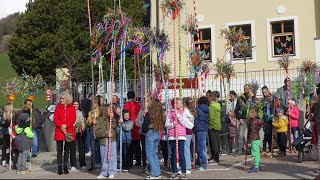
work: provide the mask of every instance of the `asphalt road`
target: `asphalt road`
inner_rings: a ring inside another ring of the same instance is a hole
[[[261,157],[261,172],[250,174],[244,171],[244,156],[239,156],[235,157],[230,155],[225,156],[221,156],[221,161],[219,165],[209,165],[208,170],[200,172],[198,171],[192,171],[192,175],[188,175],[188,179],[312,179],[317,175],[313,173],[320,165],[319,162],[312,160],[310,155],[305,156],[306,160],[301,163],[298,163],[297,154],[288,154],[288,157],[280,158]],[[54,159],[56,155],[44,155],[38,157],[38,163],[33,164],[31,174],[23,175],[19,175],[14,171],[9,171],[7,167],[0,166],[0,179],[73,179],[95,179],[99,174],[99,169],[91,173],[84,171],[71,172],[67,175],[57,175],[57,168],[56,161],[49,162],[48,158]],[[140,167],[134,167],[129,172],[117,174],[116,179],[145,179],[145,175]],[[162,171],[162,179],[170,178],[171,172]],[[253,162],[252,156],[248,156],[247,169]]]

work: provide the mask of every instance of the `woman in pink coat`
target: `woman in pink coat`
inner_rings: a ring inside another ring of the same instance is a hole
[[[299,136],[299,127],[298,129],[299,125],[298,121],[299,119],[299,110],[295,103],[295,101],[291,100],[290,101],[289,99],[288,104],[290,108],[290,111],[287,111],[287,116],[289,117],[290,127],[291,125],[291,130],[293,137],[293,141],[295,141]]]

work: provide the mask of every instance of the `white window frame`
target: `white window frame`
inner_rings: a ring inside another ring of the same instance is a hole
[[[215,48],[216,50],[215,45],[215,33],[214,24],[208,24],[206,25],[200,25],[198,26],[199,32],[202,28],[203,29],[211,28],[211,53],[210,51],[211,55],[211,61],[207,60],[203,61],[205,62],[209,62],[215,64],[217,60],[216,59]],[[191,35],[189,37],[189,42],[193,43],[192,44],[192,48],[194,46],[193,41],[193,37],[195,36]]]
[[[252,48],[252,58],[250,59],[246,59],[246,63],[255,63],[256,61],[256,50],[255,45],[256,47],[256,42],[255,33],[256,35],[255,26],[255,21],[253,20],[249,20],[245,21],[242,21],[226,23],[225,26],[225,28],[229,29],[230,26],[236,26],[250,24],[251,26],[251,45],[255,48]],[[231,55],[228,51],[228,53],[226,53],[226,60],[228,61],[232,60],[230,61],[234,64],[244,64],[244,60],[238,60],[240,59],[234,60],[231,59]]]
[[[278,57],[273,57],[272,53],[273,51],[272,42],[273,44],[272,39],[271,25],[272,22],[280,21],[293,20],[294,22],[294,30],[295,48],[295,54],[294,56],[290,56],[291,59],[300,59],[300,51],[299,40],[298,17],[296,16],[289,16],[287,17],[268,18],[266,20],[266,24],[267,30],[266,28],[267,34],[267,49],[268,61],[276,61],[280,58]]]

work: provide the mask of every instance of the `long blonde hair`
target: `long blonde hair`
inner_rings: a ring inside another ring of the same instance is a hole
[[[4,111],[3,116],[4,120],[10,120],[11,112],[11,106],[12,105],[8,104],[4,106]]]

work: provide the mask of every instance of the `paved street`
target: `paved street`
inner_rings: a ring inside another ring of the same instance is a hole
[[[209,170],[202,172],[193,171],[191,175],[188,176],[189,179],[261,179],[312,179],[316,176],[313,172],[319,164],[317,161],[311,161],[311,157],[306,156],[306,160],[302,163],[297,163],[297,154],[288,154],[288,156],[284,158],[279,158],[261,157],[261,163],[262,172],[251,174],[246,173],[244,170],[244,156],[237,157],[229,156],[221,156],[221,163],[218,165],[209,165]],[[45,153],[34,161],[32,173],[27,175],[17,175],[14,171],[10,171],[5,167],[0,166],[0,177],[7,179],[21,178],[28,179],[95,179],[99,172],[98,170],[94,172],[90,173],[84,171],[74,172],[70,172],[70,174],[60,176],[56,174],[57,166],[55,161],[48,163],[50,159],[54,159],[54,154]],[[132,170],[126,173],[119,173],[115,178],[124,179],[144,179],[145,177],[141,169],[135,166]],[[162,171],[162,179],[165,179],[169,177],[171,173]],[[249,155],[248,160],[248,165],[252,165],[252,159]]]

